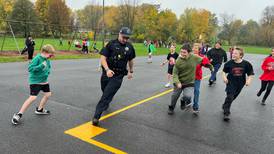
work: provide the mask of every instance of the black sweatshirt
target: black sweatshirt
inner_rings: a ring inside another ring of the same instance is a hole
[[[217,49],[218,48],[212,48],[212,49],[208,51],[207,56],[209,60],[213,59],[212,60],[211,64],[214,65],[218,64],[222,64],[223,60],[225,62],[227,62],[227,55],[225,51],[221,48]]]

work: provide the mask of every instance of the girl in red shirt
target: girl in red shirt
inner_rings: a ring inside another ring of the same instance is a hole
[[[258,98],[266,89],[266,91],[262,100],[262,105],[266,105],[266,103],[265,102],[271,91],[274,83],[274,48],[272,48],[271,54],[272,55],[266,58],[265,59],[261,67],[264,72],[261,76],[260,78],[261,80],[261,87],[258,93],[257,94]]]

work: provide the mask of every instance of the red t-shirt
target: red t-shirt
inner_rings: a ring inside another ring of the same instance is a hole
[[[202,69],[202,65],[205,66],[203,65],[210,64],[210,62],[208,58],[201,54],[198,55],[203,58],[201,64],[198,64],[196,67],[195,80],[201,80],[202,78],[202,72],[203,74]]]
[[[264,61],[261,67],[264,72],[261,76],[260,79],[264,81],[274,81],[274,59],[271,55],[271,57],[267,57]],[[270,68],[272,69],[269,69]]]

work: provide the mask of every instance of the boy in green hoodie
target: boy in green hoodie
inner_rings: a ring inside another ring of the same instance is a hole
[[[189,44],[184,44],[181,48],[180,56],[179,56],[173,69],[173,76],[174,88],[171,99],[171,103],[169,106],[168,114],[173,115],[174,111],[177,101],[183,91],[183,96],[181,100],[181,109],[183,110],[191,105],[191,98],[194,92],[194,86],[195,76],[196,66],[202,62],[202,58],[198,56],[191,53],[191,48]]]
[[[52,45],[44,45],[41,50],[41,54],[37,54],[37,55],[31,62],[28,67],[29,75],[30,94],[29,98],[25,101],[20,110],[18,113],[14,114],[11,121],[15,125],[19,124],[20,120],[21,119],[23,114],[32,103],[36,100],[37,96],[41,90],[44,92],[44,96],[41,101],[39,105],[35,110],[35,114],[42,115],[46,115],[50,113],[50,111],[44,109],[45,104],[47,103],[48,99],[51,95],[48,79],[49,73],[50,75],[51,66],[51,62],[50,64],[49,58],[53,57],[55,49]]]

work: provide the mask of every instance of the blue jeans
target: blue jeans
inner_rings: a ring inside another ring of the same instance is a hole
[[[214,66],[214,70],[215,71],[211,72],[211,76],[209,80],[210,81],[216,81],[216,77],[217,73],[221,66],[221,64],[215,64]]]
[[[193,110],[198,110],[199,108],[199,100],[200,88],[201,80],[195,80],[194,89],[194,93],[193,106]]]

